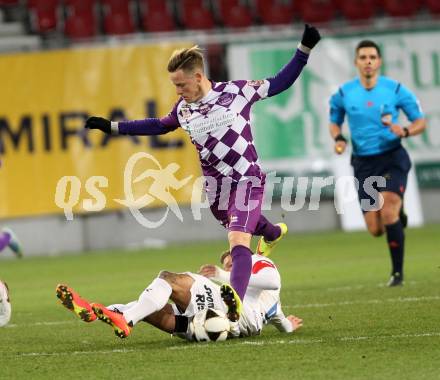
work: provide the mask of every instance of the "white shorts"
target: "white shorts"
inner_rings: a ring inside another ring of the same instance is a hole
[[[175,314],[190,317],[199,311],[209,308],[220,310],[226,313],[227,309],[221,297],[220,290],[220,286],[216,284],[212,281],[205,277],[191,272],[182,273],[190,276],[195,280],[190,290],[191,295],[191,299],[188,306],[184,312],[179,311],[175,304],[172,305]]]

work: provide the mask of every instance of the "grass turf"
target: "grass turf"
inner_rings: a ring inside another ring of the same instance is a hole
[[[0,262],[0,276],[10,284],[13,315],[10,326],[0,329],[0,379],[112,378],[149,379],[175,378],[208,379],[234,378],[241,379],[438,379],[440,375],[440,225],[407,230],[406,285],[400,288],[385,288],[390,266],[384,238],[373,239],[366,233],[332,233],[289,235],[279,246],[272,257],[280,269],[283,287],[281,295],[285,313],[301,316],[306,324],[301,330],[291,335],[278,333],[273,327],[267,327],[261,336],[213,344],[193,344],[172,337],[146,324],[138,325],[129,338],[120,341],[104,323],[83,323],[57,303],[54,290],[57,282],[67,283],[88,299],[104,303],[127,302],[135,299],[160,270],[183,271],[196,271],[201,264],[216,262],[219,254],[226,246],[223,242],[168,247],[162,250],[148,250],[132,252],[113,251],[72,256],[4,260]]]

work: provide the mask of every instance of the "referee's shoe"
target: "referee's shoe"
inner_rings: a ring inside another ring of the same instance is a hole
[[[402,286],[403,284],[403,276],[401,273],[397,272],[396,272],[391,275],[390,279],[387,284],[388,287]]]

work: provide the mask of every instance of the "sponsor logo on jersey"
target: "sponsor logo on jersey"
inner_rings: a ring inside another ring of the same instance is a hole
[[[229,224],[234,223],[236,223],[238,220],[238,216],[234,215],[230,215],[229,218]]]
[[[184,119],[188,119],[191,115],[191,110],[189,105],[185,105],[181,107],[180,113],[181,115]]]
[[[233,100],[233,95],[230,93],[226,93],[222,95],[221,95],[218,100],[218,104],[222,106],[227,106],[231,104]]]
[[[265,80],[250,80],[246,83],[249,83],[247,84],[254,87],[258,87],[262,85],[263,85],[264,81]]]
[[[212,293],[212,289],[206,285],[204,285],[205,293],[206,294],[196,294],[195,297],[195,301],[197,305],[198,310],[203,310],[206,308],[214,308],[214,299]]]
[[[212,105],[208,104],[202,104],[199,108],[198,110],[200,114],[205,115],[209,112],[212,107]]]

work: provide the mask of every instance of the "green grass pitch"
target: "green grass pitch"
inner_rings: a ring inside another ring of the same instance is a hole
[[[332,233],[289,235],[280,245],[272,256],[282,275],[282,300],[286,314],[294,314],[304,318],[304,327],[295,334],[281,334],[269,325],[260,336],[214,344],[189,343],[170,336],[146,324],[140,323],[126,340],[118,339],[107,325],[99,322],[86,324],[59,305],[54,291],[57,283],[64,281],[90,300],[104,303],[127,302],[135,299],[160,270],[183,271],[197,271],[201,264],[216,262],[219,254],[226,246],[225,242],[218,242],[173,246],[164,249],[126,252],[116,251],[57,257],[32,258],[0,261],[0,277],[10,283],[13,317],[9,326],[0,329],[0,379],[60,379],[73,378],[120,379],[326,379],[440,379],[440,225],[407,230],[406,283],[402,288],[386,288],[390,265],[384,238],[374,239],[366,233]]]

